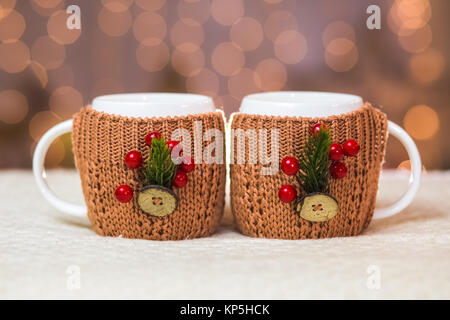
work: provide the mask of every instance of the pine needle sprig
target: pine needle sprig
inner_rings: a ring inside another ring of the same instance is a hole
[[[329,186],[329,151],[332,143],[330,130],[320,128],[320,131],[315,133],[309,137],[303,150],[299,157],[299,168],[298,179],[300,186],[306,194],[317,192],[328,192]]]
[[[144,170],[144,175],[148,186],[149,185],[158,185],[163,186],[167,188],[171,188],[174,176],[176,172],[176,166],[173,162],[171,156],[171,149],[167,146],[167,142],[164,138],[158,139],[152,139],[151,148],[149,152],[149,158],[147,161],[146,166]]]

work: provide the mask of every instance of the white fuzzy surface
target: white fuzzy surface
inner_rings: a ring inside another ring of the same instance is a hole
[[[37,189],[30,171],[0,171],[0,298],[75,298],[218,299],[246,299],[399,298],[450,298],[450,173],[437,172],[425,174],[419,193],[411,206],[395,217],[373,222],[360,237],[291,241],[256,239],[243,236],[235,230],[228,206],[221,227],[212,237],[194,240],[161,242],[100,237],[80,222],[65,218],[48,205]],[[76,172],[59,170],[49,173],[50,183],[63,198],[82,201]],[[406,187],[406,177],[400,173],[384,173],[379,204],[392,202]],[[67,286],[68,276],[67,271],[70,266],[78,266],[80,271],[80,289],[69,290]],[[367,288],[368,267],[373,265],[380,269],[380,290]]]

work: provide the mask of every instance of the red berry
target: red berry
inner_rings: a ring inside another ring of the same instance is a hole
[[[135,169],[141,166],[142,160],[142,154],[138,151],[131,151],[127,153],[125,157],[125,163],[127,167],[131,169]]]
[[[341,179],[345,177],[347,174],[348,169],[344,163],[337,161],[333,163],[330,168],[330,172],[333,177],[337,179]]]
[[[288,203],[293,201],[296,199],[297,195],[296,189],[291,185],[283,185],[279,190],[278,195],[281,201]]]
[[[153,132],[148,133],[145,138],[145,143],[149,146],[151,146],[153,138],[160,139],[161,139],[162,136],[160,132],[156,131],[151,131]]]
[[[195,168],[195,166],[193,158],[189,156],[184,156],[183,159],[182,163],[180,165],[180,169],[187,173],[192,172]]]
[[[130,202],[133,196],[133,191],[131,187],[127,185],[120,185],[115,191],[115,196],[119,202],[124,203]]]
[[[353,139],[350,139],[344,142],[346,143],[343,144],[343,148],[346,155],[352,157],[356,156],[358,153],[360,149],[360,147],[357,141]]]
[[[298,160],[294,157],[286,157],[282,159],[281,167],[282,171],[287,175],[289,175],[289,176],[297,174],[299,168],[299,164]]]
[[[327,130],[327,126],[326,125],[321,123],[318,123],[314,125],[311,130],[311,134],[319,133],[320,131],[320,129],[325,130]]]
[[[181,142],[172,140],[171,141],[167,141],[167,145],[171,151],[172,151],[174,147],[178,145]]]
[[[337,143],[333,143],[332,145],[331,143],[329,154],[329,159],[336,161],[342,160],[342,159],[344,156],[344,151],[341,145]]]
[[[181,188],[185,187],[188,181],[188,177],[186,173],[187,172],[181,171],[183,170],[178,170],[175,175],[173,182],[173,183],[176,187]]]

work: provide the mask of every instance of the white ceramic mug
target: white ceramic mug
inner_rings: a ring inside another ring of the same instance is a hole
[[[97,111],[115,115],[138,118],[164,117],[179,116],[208,113],[216,111],[213,100],[209,97],[201,95],[192,94],[170,93],[136,93],[132,94],[120,94],[101,96],[94,99],[92,104],[92,108]],[[44,198],[53,206],[61,212],[74,216],[81,217],[85,217],[87,213],[87,209],[85,205],[74,204],[63,200],[57,197],[48,186],[45,176],[44,164],[45,156],[49,147],[56,138],[64,134],[72,131],[72,120],[67,120],[55,126],[45,133],[40,140],[35,150],[33,160],[33,171],[36,182]]]
[[[318,118],[344,114],[358,109],[363,106],[363,101],[361,97],[353,95],[337,93],[323,92],[269,92],[249,95],[243,99],[239,112],[245,114],[250,114],[272,116],[288,116]],[[422,167],[420,155],[414,142],[410,136],[398,125],[388,120],[388,130],[389,134],[397,138],[404,146],[407,152],[411,162],[411,171],[408,189],[404,195],[397,201],[388,207],[375,209],[373,219],[378,219],[388,217],[397,214],[408,206],[412,201],[419,188]]]

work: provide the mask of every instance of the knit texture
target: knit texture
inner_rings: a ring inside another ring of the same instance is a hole
[[[348,175],[343,179],[330,179],[330,194],[337,199],[340,209],[339,213],[328,222],[311,222],[303,219],[295,211],[295,203],[282,203],[278,196],[278,190],[282,185],[291,184],[300,192],[296,176],[287,176],[281,170],[275,175],[260,175],[262,164],[237,164],[238,139],[235,138],[235,146],[232,156],[235,164],[230,165],[231,185],[231,202],[232,212],[241,233],[254,237],[289,239],[310,239],[358,235],[369,225],[374,212],[379,176],[384,155],[387,137],[387,119],[385,114],[366,103],[362,108],[346,114],[322,118],[283,117],[241,114],[235,114],[231,124],[231,129],[268,129],[267,150],[269,155],[271,148],[270,129],[279,129],[279,164],[285,156],[298,156],[311,133],[311,127],[318,122],[324,123],[331,130],[333,142],[343,143],[348,139],[356,139],[362,148],[356,157],[344,157],[343,162],[348,166]],[[249,144],[256,148],[258,140],[245,138],[245,158],[249,159]]]
[[[194,143],[194,121],[202,121],[203,133],[209,129],[217,129],[224,133],[223,114],[219,112],[175,117],[157,118],[133,118],[118,116],[96,111],[87,106],[74,116],[72,138],[76,165],[80,173],[83,192],[88,211],[88,216],[95,231],[99,234],[105,236],[159,240],[177,240],[204,237],[213,233],[217,226],[223,213],[226,169],[224,164],[208,164],[204,161],[196,166],[194,171],[188,174],[189,179],[186,187],[173,190],[179,199],[178,208],[171,214],[164,217],[154,217],[142,211],[137,202],[137,192],[143,188],[145,181],[141,170],[127,168],[124,162],[124,157],[128,151],[135,150],[142,152],[144,162],[149,157],[149,148],[145,143],[145,135],[151,131],[158,131],[169,140],[174,129],[183,128],[191,133],[193,147]],[[128,203],[119,203],[114,195],[115,189],[122,184],[129,184],[134,191],[133,199]],[[203,141],[203,149],[212,142]]]

